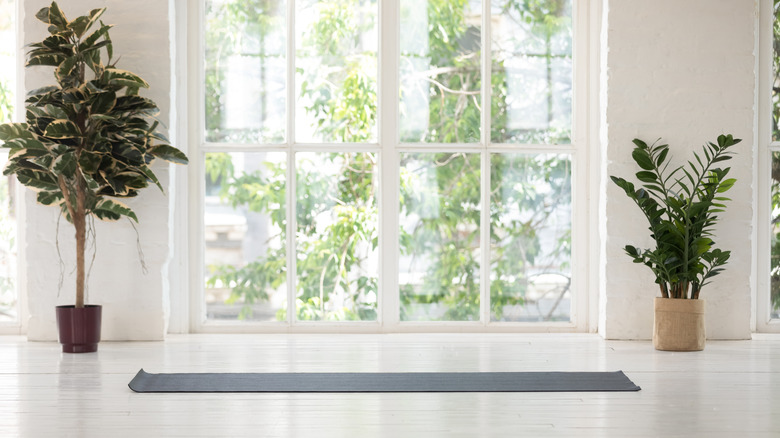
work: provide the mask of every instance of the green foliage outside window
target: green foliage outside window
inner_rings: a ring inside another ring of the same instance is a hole
[[[541,230],[557,216],[569,215],[571,162],[567,156],[552,154],[493,154],[489,158],[491,171],[490,206],[481,206],[481,154],[449,152],[445,153],[401,153],[400,194],[400,258],[424,272],[420,280],[400,282],[401,320],[479,320],[480,283],[479,247],[481,238],[490,238],[491,319],[502,320],[508,307],[526,304],[526,290],[535,271],[548,269],[569,279],[570,224],[542,241]],[[351,152],[296,155],[296,317],[300,320],[376,320],[378,273],[369,268],[378,248],[377,154]],[[362,50],[358,36],[376,24],[364,15],[367,0],[334,0],[323,3],[316,20],[305,32],[296,53],[321,57],[324,66],[316,71],[296,70],[298,96],[309,119],[314,120],[315,137],[326,143],[376,141],[377,78],[366,74],[365,63],[376,62],[375,56]],[[428,104],[426,131],[401,134],[404,142],[464,143],[480,141],[480,23],[472,15],[469,0],[427,0],[427,53],[401,53],[402,57],[422,57],[429,63],[422,91]],[[269,123],[274,114],[260,114],[261,128],[240,130],[223,129],[227,122],[223,91],[227,75],[220,65],[224,54],[256,49],[243,55],[273,62],[285,51],[271,50],[263,41],[284,42],[284,2],[251,0],[214,1],[208,3],[206,70],[206,140],[219,142],[274,143],[284,142],[284,123]],[[269,163],[260,171],[246,172],[237,168],[226,153],[206,153],[206,184],[219,185],[219,197],[226,205],[265,215],[279,234],[270,238],[286,243],[286,167]],[[269,293],[283,287],[288,249],[284,244],[243,265],[215,264],[207,268],[206,288],[230,285],[228,302],[246,305],[239,318],[251,318],[251,305],[269,300]],[[550,34],[561,31],[571,33],[571,20],[563,11],[567,2],[558,0],[509,0],[492,2],[494,10],[517,9],[530,32],[547,44],[543,58],[552,59]],[[492,98],[490,139],[498,143],[569,143],[570,129],[550,127],[542,132],[519,132],[508,129],[506,91]],[[490,81],[494,90],[505,87],[506,74],[501,61],[495,61]],[[482,208],[490,208],[490,236],[479,236]],[[286,308],[275,314],[280,321],[287,318]],[[547,69],[548,93],[552,93],[552,79]],[[402,87],[400,95],[421,91]],[[271,97],[273,84],[262,95]],[[328,306],[337,296],[340,306]],[[426,315],[429,306],[441,309]],[[327,214],[331,218],[323,222],[317,219]],[[254,42],[242,41],[250,34]]]
[[[6,123],[10,121],[13,113],[13,94],[8,80],[3,79],[5,78],[0,78],[0,123]]]
[[[263,100],[256,105],[261,113],[257,116],[263,121],[269,121],[268,128],[258,133],[246,129],[226,127],[226,120],[229,116],[222,93],[224,83],[228,81],[227,75],[229,71],[225,63],[231,56],[244,57],[248,62],[257,61],[256,65],[260,70],[261,81],[270,73],[268,65],[283,65],[285,57],[284,34],[286,2],[275,0],[233,0],[229,1],[207,1],[207,30],[205,44],[205,81],[206,141],[242,143],[246,142],[269,143],[278,143],[284,141],[284,123],[274,123],[274,112],[284,114],[284,101],[281,107],[274,107],[273,102],[268,102],[269,93],[263,93]]]

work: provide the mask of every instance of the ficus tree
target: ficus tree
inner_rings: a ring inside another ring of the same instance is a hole
[[[172,145],[159,130],[159,123],[155,118],[159,108],[152,100],[139,95],[139,89],[149,87],[148,83],[132,72],[118,68],[109,34],[111,27],[99,20],[106,8],[92,10],[86,15],[70,20],[54,1],[49,7],[42,8],[35,16],[48,26],[49,35],[43,41],[31,44],[27,57],[26,67],[44,66],[52,69],[56,83],[29,92],[26,101],[26,123],[0,124],[0,139],[9,153],[8,163],[3,175],[16,175],[19,182],[37,192],[37,202],[59,208],[63,217],[74,226],[76,245],[76,307],[84,307],[86,237],[89,217],[114,222],[124,217],[137,222],[138,218],[132,209],[117,199],[137,196],[141,190],[151,183],[163,189],[151,166],[156,158],[183,164],[188,161],[185,155]]]

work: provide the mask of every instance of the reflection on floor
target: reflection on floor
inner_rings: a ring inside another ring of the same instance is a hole
[[[163,342],[102,342],[98,354],[63,354],[56,343],[27,342],[21,337],[0,337],[0,437],[79,436],[114,437],[199,436],[425,437],[560,436],[656,437],[661,436],[754,437],[777,436],[780,393],[780,337],[767,336],[751,341],[710,341],[703,353],[656,352],[649,341],[606,341],[595,335],[503,334],[396,334],[388,335],[176,335]],[[623,371],[643,390],[633,393],[407,393],[379,394],[135,394],[126,385],[141,367],[150,372],[316,372],[495,371]]]

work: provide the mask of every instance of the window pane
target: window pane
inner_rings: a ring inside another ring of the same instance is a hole
[[[780,318],[780,152],[772,152],[771,193],[772,204],[771,225],[771,269],[770,273],[771,277],[771,318]]]
[[[493,154],[491,161],[491,321],[570,321],[571,297],[571,252],[571,162],[567,155]]]
[[[481,0],[400,0],[401,8],[400,39],[400,139],[404,142],[471,143],[480,142],[481,98]]]
[[[0,176],[0,323],[18,321],[17,306],[16,277],[17,267],[16,238],[17,234],[15,210],[16,200],[14,196],[16,183],[15,178],[11,177]],[[0,123],[11,122],[14,110],[15,70],[16,38],[14,34],[15,2],[11,0],[0,0]],[[0,155],[0,168],[4,168],[7,158],[7,153],[3,151]]]
[[[297,320],[377,320],[378,253],[377,178],[376,153],[297,153],[296,158],[297,186],[297,232],[296,236],[297,254]]]
[[[213,142],[246,143],[279,143],[285,140],[286,110],[286,2],[262,0],[206,0],[205,46],[205,89],[206,141]]]
[[[286,153],[209,153],[205,155],[206,191],[204,200],[205,260],[207,318],[225,320],[285,321],[284,309],[287,297],[286,280],[286,210],[285,180]]]
[[[449,321],[478,321],[480,304],[479,254],[480,224],[480,154],[450,153],[405,153],[401,155],[400,184],[400,265],[399,269],[400,305],[400,317],[402,321],[444,320]]]
[[[0,123],[10,122],[13,116],[14,102],[14,92],[16,85],[15,77],[16,75],[16,37],[14,33],[15,4],[15,0],[0,0]]]
[[[17,233],[15,209],[16,201],[14,195],[16,180],[12,177],[0,176],[0,323],[18,321],[16,283],[17,261],[16,239]],[[7,160],[7,154],[3,153],[0,157],[0,166],[4,167]]]
[[[571,0],[547,0],[531,2],[521,2],[492,0],[491,7],[494,25],[491,34],[492,67],[491,140],[496,143],[520,143],[533,144],[556,143],[570,143],[572,112],[572,27]]]
[[[778,127],[780,123],[780,47],[780,0],[774,0],[774,10],[773,33],[774,37],[773,52],[773,87],[772,96],[773,108],[772,115],[773,113],[772,137],[773,141],[780,141],[780,128]]]
[[[296,108],[296,143],[324,142],[376,142],[377,84],[377,49],[378,45],[377,0],[298,0],[295,19],[296,35],[296,75],[298,98]]]
[[[771,293],[771,318],[775,319],[780,318],[780,152],[772,152],[771,185],[772,212],[771,217],[771,234],[772,238],[771,245],[770,273],[771,277],[770,287]],[[772,141],[780,141],[780,131],[778,127],[780,115],[780,77],[780,0],[774,0],[773,41],[773,76],[772,109],[773,118],[772,123]]]

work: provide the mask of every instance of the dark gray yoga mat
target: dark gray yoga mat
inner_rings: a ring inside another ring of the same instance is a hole
[[[128,385],[134,392],[276,392],[280,393],[303,392],[351,393],[356,392],[584,392],[607,391],[636,391],[641,390],[622,371],[610,372],[477,372],[455,373],[451,372],[397,373],[186,373],[150,374],[141,369]]]

